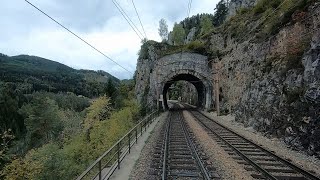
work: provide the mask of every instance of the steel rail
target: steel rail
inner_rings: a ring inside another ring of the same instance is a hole
[[[197,110],[194,110],[210,121],[216,124],[226,130],[241,138],[242,140],[246,141],[262,151],[273,157],[277,160],[283,163],[294,170],[301,174],[307,178],[313,180],[320,180],[320,178],[299,167],[296,165],[284,159],[272,152],[258,145],[252,141],[239,134],[235,132],[229,128],[214,120],[209,117],[201,112]],[[225,143],[233,149],[242,157],[246,160],[252,165],[258,169],[261,173],[265,174],[268,178],[273,179],[277,179],[277,178],[273,176],[268,172],[264,169],[258,165],[245,155],[239,150],[228,142],[209,127],[197,117],[190,110],[190,112],[195,118],[199,122],[211,132],[214,134]]]
[[[185,138],[185,141],[188,145],[189,149],[191,152],[196,164],[194,165],[198,166],[199,170],[200,170],[201,174],[205,180],[209,180],[211,179],[208,171],[205,167],[201,160],[200,156],[199,156],[195,146],[191,139],[191,136],[187,129],[186,123],[183,121],[183,117],[180,111],[178,112],[170,112],[169,117],[169,119],[166,125],[165,136],[164,148],[164,152],[162,164],[162,170],[161,179],[163,180],[167,180],[168,168],[167,170],[168,165],[169,147],[170,136],[172,129],[171,131],[172,117],[172,113],[178,113],[178,120],[182,127],[182,131]]]
[[[209,180],[211,179],[209,174],[205,167],[204,166],[196,150],[196,148],[190,137],[190,133],[187,130],[186,123],[182,120],[183,116],[180,110],[179,115],[183,130],[184,133],[188,143],[191,148],[193,154],[196,159],[196,161],[204,177],[204,179]]]
[[[235,151],[239,155],[253,166],[256,170],[260,171],[263,175],[269,179],[276,180],[278,179],[275,177],[260,166],[249,158],[235,147],[222,137],[217,133],[214,131],[203,122],[201,121],[191,112],[192,114],[198,121],[199,122],[211,132],[214,134],[221,140]]]
[[[172,116],[170,112],[169,117],[169,119],[166,125],[165,136],[165,141],[164,154],[163,158],[162,173],[162,180],[166,180],[167,178],[167,173],[166,169],[167,165],[168,153],[169,140],[170,128],[171,118]]]

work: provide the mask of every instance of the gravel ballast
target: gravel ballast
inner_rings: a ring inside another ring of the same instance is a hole
[[[200,143],[203,148],[203,149],[208,156],[210,161],[217,170],[217,172],[220,176],[222,179],[229,180],[248,180],[253,179],[249,173],[244,169],[243,165],[236,163],[234,159],[217,144],[208,134],[203,128],[193,117],[189,112],[185,111],[183,111],[184,118],[185,118],[187,123],[194,134],[196,138],[198,143]]]
[[[131,172],[130,176],[130,180],[140,180],[144,179],[146,180],[151,178],[148,178],[148,169],[150,168],[152,161],[152,155],[153,155],[155,151],[155,147],[157,143],[157,139],[160,138],[161,129],[163,128],[165,122],[167,117],[168,117],[168,112],[164,112],[159,118],[159,122],[158,123],[151,134],[147,140],[147,141],[141,152],[140,156]]]
[[[310,156],[303,152],[299,152],[291,149],[280,139],[276,138],[268,138],[264,136],[259,132],[255,131],[252,127],[245,128],[242,124],[235,121],[235,117],[231,115],[225,116],[218,116],[213,112],[210,113],[202,111],[204,114],[220,123],[225,126],[226,126],[234,131],[261,146],[271,151],[273,151],[279,156],[290,161],[295,164],[309,171],[317,173],[318,176],[320,176],[319,172],[320,164],[320,160],[315,157]]]

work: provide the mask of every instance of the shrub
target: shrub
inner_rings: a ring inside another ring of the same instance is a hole
[[[88,140],[86,132],[84,131],[71,138],[61,145],[57,143],[51,142],[39,148],[35,149],[29,151],[24,158],[19,158],[13,161],[4,168],[3,174],[5,179],[73,179],[83,171],[109,148],[132,127],[135,123],[138,112],[138,106],[134,100],[128,100],[124,101],[125,107],[121,110],[112,113],[109,119],[104,121],[93,121],[91,132],[89,135],[89,142]]]
[[[204,54],[206,51],[205,43],[202,42],[198,40],[194,40],[196,41],[192,41],[191,43],[187,44],[187,49],[192,50],[195,52],[202,54]]]
[[[254,14],[257,15],[263,13],[270,8],[276,9],[280,5],[282,1],[280,0],[260,0],[253,9]]]
[[[246,38],[252,36],[248,32],[256,34],[254,41],[259,42],[263,41],[267,38],[279,32],[279,30],[289,22],[291,21],[293,13],[299,10],[303,10],[311,4],[313,0],[293,0],[284,2],[280,0],[260,0],[253,8],[245,9],[240,9],[235,16],[231,17],[229,21],[225,23],[224,27],[224,32],[237,40],[245,40]],[[255,31],[250,30],[255,27],[256,27]],[[259,27],[255,26],[259,23]]]

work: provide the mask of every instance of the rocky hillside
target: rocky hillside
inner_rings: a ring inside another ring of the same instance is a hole
[[[229,18],[223,25],[213,28],[211,32],[202,36],[195,36],[191,43],[179,48],[176,52],[192,49],[198,49],[198,53],[206,55],[216,63],[220,65],[220,89],[222,94],[221,109],[226,113],[231,113],[236,116],[236,120],[259,131],[264,132],[266,136],[282,138],[287,144],[296,149],[305,151],[312,155],[320,156],[320,32],[320,3],[315,0],[294,0],[290,1],[268,0],[253,1],[247,0],[231,0],[229,6]],[[147,77],[148,72],[144,72],[148,63],[157,59],[160,50],[170,52],[167,47],[149,45],[149,55],[139,59],[137,70],[141,77]],[[141,86],[140,80],[136,78],[137,84]]]
[[[320,63],[318,62],[320,58],[320,21],[319,17],[320,9],[319,3],[311,3],[300,7],[291,13],[290,19],[272,26],[272,21],[266,22],[265,26],[259,27],[259,32],[248,33],[250,28],[250,24],[242,31],[238,31],[234,34],[234,30],[224,31],[224,33],[214,33],[210,38],[211,46],[212,50],[219,51],[222,55],[216,58],[215,61],[221,64],[220,74],[222,93],[224,98],[222,109],[234,113],[237,121],[242,122],[247,126],[251,126],[256,130],[264,132],[268,136],[272,136],[283,137],[286,143],[290,144],[294,148],[307,150],[310,154],[319,153],[320,149],[320,141],[318,138],[320,135]],[[248,15],[246,11],[242,16]],[[234,23],[232,18],[230,24]]]
[[[256,4],[258,0],[230,0],[229,4],[228,5],[229,9],[228,7],[228,16],[229,18],[235,15],[236,15],[237,12],[241,10],[241,8],[248,8],[252,7]]]

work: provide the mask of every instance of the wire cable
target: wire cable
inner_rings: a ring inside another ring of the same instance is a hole
[[[135,10],[136,14],[137,15],[141,26],[144,33],[146,40],[147,38],[148,40],[147,35],[146,33],[143,25],[138,12],[135,5],[134,1],[132,0],[132,3]]]
[[[118,63],[110,57],[101,51],[99,50],[88,42],[73,32],[69,29],[53,18],[36,6],[27,0],[25,0],[25,1],[36,9],[49,18],[63,28],[76,37],[96,51],[108,59],[113,62],[126,71],[132,74],[135,74],[133,73]]]
[[[126,13],[120,5],[116,0],[112,0],[112,1],[122,15],[131,27],[136,33],[141,40],[143,40],[144,36],[136,26],[131,19]]]
[[[192,0],[189,0],[188,6],[187,17],[191,16],[190,15],[192,3]]]

